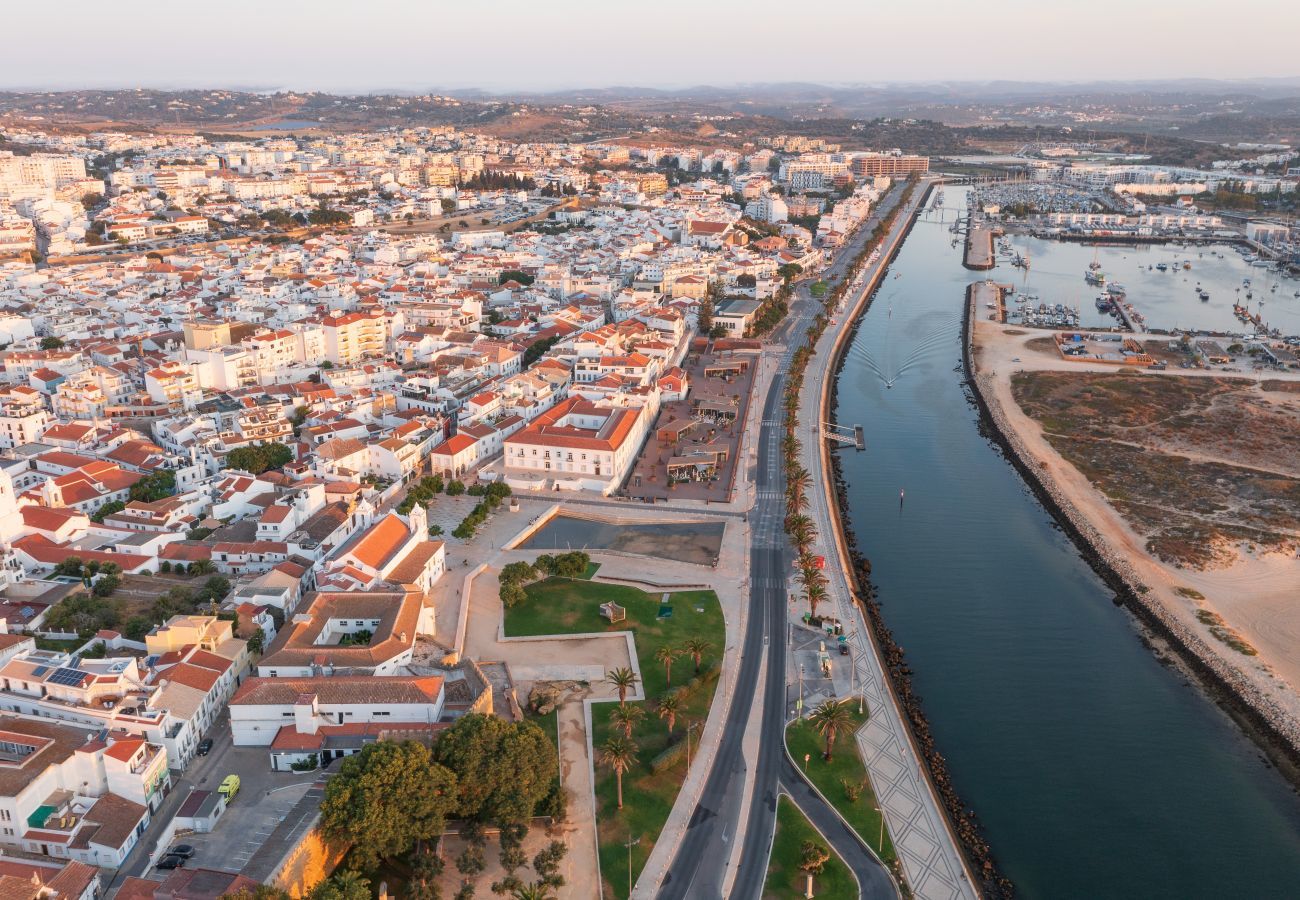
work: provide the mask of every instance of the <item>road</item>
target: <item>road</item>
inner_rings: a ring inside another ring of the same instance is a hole
[[[750,698],[757,692],[760,664],[766,660],[766,678],[762,688],[762,725],[755,779],[739,869],[730,896],[746,900],[762,894],[775,822],[778,793],[782,785],[803,812],[820,827],[832,847],[857,875],[864,897],[896,897],[896,892],[888,873],[841,822],[831,807],[809,788],[784,754],[784,731],[787,719],[786,583],[792,552],[784,530],[784,474],[780,453],[784,423],[783,394],[791,357],[806,340],[805,332],[822,306],[809,295],[805,281],[797,292],[790,314],[770,339],[775,344],[784,344],[779,369],[766,394],[757,451],[756,500],[751,514],[750,611],[733,697]],[[741,742],[753,708],[746,702],[732,702],[713,765],[678,851],[663,881],[659,896],[665,900],[723,896],[724,862],[731,856],[731,843],[737,832],[745,786],[746,766]],[[823,273],[843,277],[844,270],[866,241],[880,215],[895,207],[901,189],[895,189]]]

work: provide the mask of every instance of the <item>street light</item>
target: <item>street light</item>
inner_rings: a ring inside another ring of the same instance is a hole
[[[879,804],[877,804],[873,807],[880,817],[880,826],[878,844],[878,855],[883,856],[883,844],[884,822],[884,814]]]
[[[632,847],[638,845],[640,838],[636,838],[624,843],[628,850],[628,895],[630,898],[632,891]]]
[[[808,765],[810,758],[810,753],[805,753],[804,758],[804,764],[805,774],[807,773]]]

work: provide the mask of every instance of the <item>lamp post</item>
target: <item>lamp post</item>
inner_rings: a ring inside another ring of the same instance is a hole
[[[624,843],[628,851],[628,895],[630,898],[632,891],[632,847],[639,845],[639,837]]]
[[[884,822],[884,817],[883,810],[877,802],[873,807],[880,817],[880,824],[878,844],[878,855],[883,856],[883,844]]]

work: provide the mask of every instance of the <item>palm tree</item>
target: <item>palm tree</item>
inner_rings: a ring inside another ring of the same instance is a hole
[[[676,717],[681,710],[681,700],[677,694],[669,693],[660,698],[657,705],[657,713],[658,717],[667,721],[667,727],[670,736],[674,729]]]
[[[626,738],[630,739],[634,727],[644,715],[644,710],[638,706],[631,706],[621,705],[612,710],[611,721],[615,726],[622,729]]]
[[[666,686],[671,686],[671,669],[674,659],[681,654],[679,650],[670,646],[665,645],[658,648],[654,654],[654,658],[665,666]]]
[[[787,513],[791,515],[796,515],[801,513],[808,509],[809,503],[804,487],[798,484],[792,483],[787,486]]]
[[[794,514],[786,517],[785,524],[786,530],[797,547],[802,548],[810,545],[815,534],[813,522],[809,516],[802,514]]]
[[[190,563],[188,570],[190,576],[211,574],[216,571],[214,563],[209,559],[200,559]]]
[[[695,674],[699,675],[702,656],[711,650],[711,643],[700,638],[690,638],[683,644],[683,649],[686,654],[693,658]]]
[[[532,882],[516,888],[511,893],[513,900],[552,900],[555,896],[550,885],[545,882]]]
[[[829,698],[814,710],[809,720],[814,727],[826,740],[825,760],[831,761],[834,742],[839,735],[849,730],[853,723],[853,715],[848,706]]]
[[[812,476],[806,469],[796,464],[789,473],[788,484],[793,487],[797,487],[801,491],[806,492],[812,485]]]
[[[827,597],[827,589],[821,584],[814,583],[806,588],[806,595],[810,608],[810,618],[816,618],[818,604],[824,601]]]
[[[638,676],[629,668],[621,667],[607,673],[605,680],[617,689],[620,706],[625,705],[627,692],[636,686],[639,680]]]
[[[616,775],[617,785],[617,805],[620,810],[623,806],[622,781],[623,774],[636,762],[637,746],[632,742],[624,737],[612,736],[602,746],[600,752],[600,763],[614,771]]]

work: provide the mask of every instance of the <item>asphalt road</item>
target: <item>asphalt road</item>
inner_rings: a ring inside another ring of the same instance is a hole
[[[765,400],[757,452],[756,501],[751,514],[750,611],[733,698],[717,755],[678,851],[664,879],[659,896],[665,900],[722,897],[725,867],[738,826],[747,768],[741,746],[752,705],[742,701],[757,692],[760,661],[766,657],[761,734],[754,786],[739,869],[730,896],[745,900],[761,896],[775,827],[777,795],[783,785],[804,813],[819,827],[832,847],[853,870],[866,897],[896,897],[896,891],[888,873],[788,761],[784,752],[784,731],[787,720],[786,580],[792,551],[784,531],[784,474],[779,453],[784,417],[782,398],[791,355],[806,342],[805,332],[822,305],[808,295],[805,281],[798,291],[789,316],[771,338],[787,346]],[[880,213],[896,206],[899,190],[895,190],[836,258],[827,271],[842,278],[845,267],[864,244]]]

